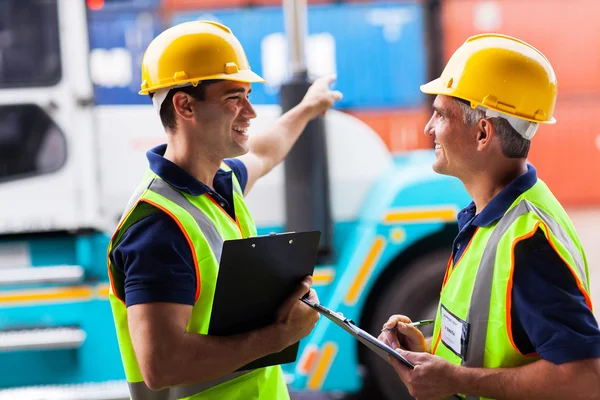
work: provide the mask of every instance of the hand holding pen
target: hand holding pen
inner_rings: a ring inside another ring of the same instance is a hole
[[[392,315],[383,326],[380,334],[378,340],[395,349],[400,348],[415,352],[424,352],[427,348],[423,333],[416,327],[419,326],[426,325],[432,323],[434,320],[426,320],[413,322],[407,316],[401,315]]]
[[[434,323],[434,319],[425,319],[427,320],[422,320],[409,323],[407,323],[407,325],[417,327],[427,325]],[[395,330],[397,326],[397,324],[390,328],[386,327],[382,328],[382,332]]]

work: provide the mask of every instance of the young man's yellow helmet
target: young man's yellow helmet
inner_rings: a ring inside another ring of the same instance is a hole
[[[256,82],[265,82],[262,78],[251,70],[244,50],[238,39],[234,36],[230,29],[223,25],[212,21],[194,21],[179,24],[164,31],[151,42],[144,55],[142,62],[142,80],[140,94],[148,94],[161,89],[195,85],[204,80],[220,79],[251,83]]]
[[[472,107],[481,107],[515,118],[535,123],[555,124],[554,111],[557,94],[557,77],[548,59],[537,49],[525,42],[512,37],[498,34],[483,34],[469,38],[451,57],[440,78],[421,86],[423,93],[447,95],[469,101]]]

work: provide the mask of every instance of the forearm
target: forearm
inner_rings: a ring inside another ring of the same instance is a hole
[[[593,359],[557,365],[541,360],[525,366],[513,368],[490,369],[457,367],[455,371],[456,392],[501,400],[526,400],[581,399],[591,400],[600,399],[600,378],[598,374],[598,360]]]
[[[192,333],[184,333],[176,343],[175,347],[154,353],[161,358],[153,364],[162,366],[154,379],[153,389],[180,385],[193,384],[212,380],[224,376],[261,357],[281,350],[274,325],[248,333],[223,337],[203,335]]]
[[[284,159],[300,136],[308,123],[312,118],[311,112],[308,106],[300,104],[290,110],[281,116],[273,126],[266,130],[251,137],[249,143],[250,151],[262,159],[265,163],[263,173],[266,173],[272,169]]]

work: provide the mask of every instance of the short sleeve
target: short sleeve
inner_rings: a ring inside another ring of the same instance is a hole
[[[515,261],[513,281],[511,316],[513,321],[512,328],[515,344],[523,354],[535,352],[542,358],[557,364],[590,358],[600,357],[600,331],[596,320],[570,269],[554,250],[541,230],[530,238],[518,243],[515,247]]]
[[[124,274],[125,302],[127,306],[144,303],[159,302],[166,302],[193,305],[196,299],[196,271],[190,246],[180,228],[172,218],[162,211],[147,216],[130,227],[119,244],[111,253],[112,261]]]

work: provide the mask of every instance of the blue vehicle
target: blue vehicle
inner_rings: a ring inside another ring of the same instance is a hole
[[[251,63],[260,74],[269,61],[283,56],[277,50],[283,33],[282,12],[278,8],[162,15],[156,1],[106,0],[102,10],[90,10],[82,0],[2,0],[0,10],[0,399],[126,399],[128,395],[108,298],[107,243],[134,188],[146,167],[145,150],[164,141],[163,130],[148,98],[138,96],[140,59],[146,46],[163,28],[186,19],[215,18],[240,30],[241,41],[249,50],[255,38],[262,45],[248,51]],[[284,165],[279,166],[254,187],[247,200],[261,234],[285,231],[290,218],[313,207],[330,206],[331,214],[322,223],[332,229],[315,271],[315,284],[321,303],[353,320],[364,329],[376,335],[389,316],[399,312],[420,320],[434,315],[456,225],[455,214],[470,201],[459,180],[435,174],[430,167],[435,157],[432,149],[392,155],[373,129],[343,111],[331,110],[324,119],[326,130],[327,196],[314,190],[313,202],[293,205],[286,194],[290,189]],[[340,77],[338,88],[346,93],[344,107],[410,107],[423,102],[417,84],[426,79],[427,55],[418,49],[424,42],[425,6],[418,2],[397,4],[381,4],[316,7],[309,12],[317,57],[310,68],[316,75],[334,67]],[[301,344],[297,362],[283,366],[290,389],[350,393],[360,391],[368,381],[383,399],[409,398],[390,366],[324,318]],[[372,76],[389,82],[390,93],[376,88],[370,94],[352,88],[363,83],[346,77],[336,54],[353,50],[344,40],[345,30],[323,23],[346,11],[362,34],[381,38],[383,76]],[[249,134],[270,125],[282,112],[277,103],[277,77],[287,72],[270,70],[271,85],[256,89],[257,117]],[[254,39],[244,33],[243,20],[252,21],[261,13],[270,17]],[[406,75],[396,80],[390,65],[402,64]],[[392,57],[403,48],[398,61]]]

